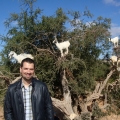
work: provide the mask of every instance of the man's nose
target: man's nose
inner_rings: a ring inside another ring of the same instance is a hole
[[[31,70],[27,70],[27,73],[31,73]]]

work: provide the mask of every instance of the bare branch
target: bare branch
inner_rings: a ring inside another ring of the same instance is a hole
[[[38,52],[42,52],[40,51],[44,52],[44,51],[48,52],[53,55],[55,56],[54,53],[53,54],[50,50],[46,49],[42,49],[38,48],[33,44],[29,42],[27,43],[30,44],[32,46],[36,49],[37,49]]]
[[[109,79],[115,70],[111,70],[109,74],[108,74],[106,78],[103,82],[104,83],[100,83],[100,81],[96,86],[95,90],[94,90],[93,94],[87,97],[87,101],[90,101],[94,99],[98,99],[101,95],[102,90],[104,89]]]

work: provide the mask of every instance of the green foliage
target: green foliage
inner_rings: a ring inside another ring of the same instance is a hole
[[[81,119],[84,120],[90,120],[91,118],[90,112],[86,112],[86,113],[81,114]]]
[[[6,71],[12,74],[11,77],[13,80],[19,73],[19,64],[13,60],[9,60],[8,55],[11,50],[16,52],[17,54],[24,53],[29,53],[33,55],[35,59],[36,63],[36,74],[39,79],[47,84],[52,96],[55,96],[58,91],[60,95],[62,93],[60,80],[61,78],[61,70],[66,69],[66,76],[69,82],[69,87],[72,93],[81,94],[85,93],[94,89],[96,80],[103,79],[105,78],[109,70],[109,66],[99,59],[99,56],[107,50],[109,50],[108,38],[110,35],[109,31],[110,25],[110,19],[104,18],[99,16],[98,19],[92,21],[91,18],[94,16],[86,9],[82,15],[79,11],[69,11],[66,13],[60,8],[57,9],[54,15],[50,16],[41,15],[42,10],[38,8],[38,9],[34,10],[33,6],[34,0],[22,0],[25,6],[21,13],[18,14],[14,13],[11,14],[9,19],[6,20],[5,25],[8,29],[7,35],[2,37],[2,39],[6,44],[4,49],[1,53],[2,60],[1,63],[5,68]],[[63,58],[60,57],[60,53],[55,44],[53,44],[54,36],[56,35],[59,42],[70,40],[69,54]],[[69,29],[66,24],[70,23]],[[83,21],[86,19],[90,22]],[[11,24],[16,22],[16,25]],[[70,26],[73,29],[69,30]]]
[[[105,116],[106,114],[107,113],[103,112],[102,111],[97,104],[95,104],[92,109],[93,109],[92,116],[97,119],[99,119],[101,117]]]
[[[108,101],[111,105],[110,113],[111,112],[112,112],[116,114],[120,114],[120,102],[119,104],[120,96],[120,88],[116,89],[112,89],[110,93],[108,95]]]

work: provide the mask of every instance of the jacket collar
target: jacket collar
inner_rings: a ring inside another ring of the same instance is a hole
[[[19,89],[21,89],[22,79],[21,77],[17,82],[16,85],[16,90]],[[32,78],[32,86],[34,89],[35,85],[35,78]]]

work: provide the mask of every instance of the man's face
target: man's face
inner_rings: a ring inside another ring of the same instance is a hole
[[[34,72],[34,64],[32,63],[24,62],[22,67],[20,67],[20,72],[22,76],[23,79],[28,81],[31,80],[32,76],[33,78]]]

